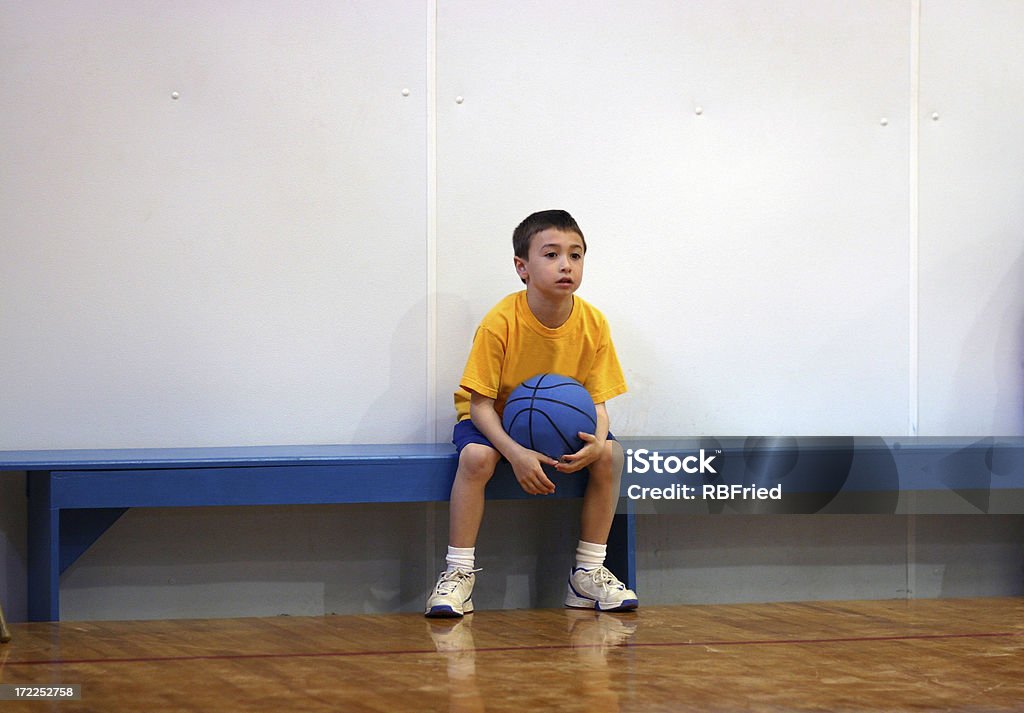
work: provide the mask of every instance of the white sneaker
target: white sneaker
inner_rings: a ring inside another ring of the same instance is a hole
[[[471,597],[475,579],[475,572],[480,570],[457,569],[441,572],[432,594],[427,601],[425,615],[429,617],[459,617],[474,611]]]
[[[595,609],[602,611],[624,611],[633,610],[638,607],[638,599],[636,593],[629,589],[606,568],[603,566],[591,569],[574,568],[570,574],[565,602],[566,607]]]

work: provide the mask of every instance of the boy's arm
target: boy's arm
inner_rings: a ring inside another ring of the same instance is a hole
[[[470,391],[470,417],[477,428],[511,464],[515,475],[522,489],[529,494],[549,494],[555,492],[555,486],[545,474],[540,464],[557,465],[558,461],[519,445],[505,431],[494,405],[495,401],[474,391]]]
[[[600,456],[604,449],[609,429],[609,420],[605,403],[604,402],[594,405],[597,415],[595,433],[591,434],[580,432],[579,437],[584,440],[584,445],[577,453],[563,456],[562,460],[557,464],[556,468],[559,472],[568,473],[576,472],[588,466]]]

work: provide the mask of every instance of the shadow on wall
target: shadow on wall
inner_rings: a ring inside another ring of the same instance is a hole
[[[988,393],[989,384],[974,383],[974,379],[983,379],[991,375],[994,398],[992,415],[988,424],[977,424],[986,430],[984,435],[1009,436],[1024,436],[1024,253],[1021,253],[1007,268],[998,283],[990,292],[991,296],[982,310],[978,310],[974,325],[963,346],[955,381],[957,395],[970,401],[972,393]],[[991,354],[991,372],[979,370],[978,357],[987,353]]]
[[[428,315],[426,299],[420,299],[406,312],[393,332],[389,353],[379,355],[380,359],[387,359],[389,366],[389,382],[380,384],[377,398],[363,416],[353,435],[353,443],[425,443],[433,440],[426,418],[428,409],[427,398],[427,333]],[[387,414],[399,414],[396,418],[386,419]],[[359,348],[357,343],[352,348]]]
[[[654,351],[650,335],[628,318],[615,321],[609,318],[613,340],[626,380],[628,392],[608,402],[611,429],[618,437],[681,436],[702,432],[694,421],[705,410],[694,401],[695,394],[688,386],[687,380],[692,377],[693,371],[669,367],[671,363],[689,363],[682,355]],[[664,433],[664,424],[672,423],[673,405],[680,402],[688,404],[685,412],[691,415],[689,423],[675,423]],[[641,365],[651,365],[646,369],[641,369]],[[667,401],[663,394],[671,394]]]
[[[436,410],[431,426],[431,432],[437,442],[449,443],[456,420],[452,394],[457,388],[468,358],[477,327],[489,309],[501,298],[517,289],[514,284],[509,287],[503,282],[485,285],[486,295],[472,301],[457,293],[437,293],[438,331],[437,335],[436,390]],[[492,300],[492,293],[497,295]]]
[[[426,297],[418,301],[405,313],[394,331],[389,353],[380,357],[389,359],[389,378],[386,384],[380,384],[379,395],[364,415],[354,434],[355,443],[413,443],[434,442],[449,443],[455,420],[452,398],[469,351],[476,326],[484,314],[475,312],[473,304],[461,296],[451,293],[437,293],[435,306],[438,320],[445,327],[436,334],[436,364],[430,361],[429,306]],[[406,539],[398,581],[366,591],[363,611],[391,611],[406,606],[411,596],[417,609],[434,581],[438,567],[443,567],[444,544],[447,539],[447,506],[428,502],[414,509],[419,525],[406,524],[418,533]],[[328,598],[336,597],[337,583],[327,582]],[[399,414],[401,421],[390,423],[382,418],[386,414]]]
[[[456,388],[470,350],[475,330],[485,311],[463,297],[452,293],[438,293],[436,308],[438,319],[436,342],[436,363],[430,364],[429,310],[426,298],[416,302],[403,316],[394,332],[389,353],[380,357],[389,359],[389,382],[380,386],[378,397],[364,415],[354,434],[355,442],[368,443],[394,443],[449,442],[455,421],[452,395]],[[382,414],[401,414],[405,424],[382,422]],[[427,393],[431,385],[435,393]],[[435,375],[428,372],[433,367]]]

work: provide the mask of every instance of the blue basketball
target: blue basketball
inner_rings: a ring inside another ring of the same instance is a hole
[[[519,444],[558,460],[564,455],[575,453],[583,447],[584,442],[577,436],[577,432],[593,433],[596,429],[596,409],[591,396],[581,384],[572,378],[555,374],[541,374],[528,379],[514,389],[505,404],[502,420],[506,432]]]

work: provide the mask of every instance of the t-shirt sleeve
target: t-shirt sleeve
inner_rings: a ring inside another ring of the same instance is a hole
[[[592,397],[595,403],[602,403],[627,391],[627,387],[624,375],[615,350],[607,323],[604,323],[601,330],[601,338],[590,374],[584,385]]]
[[[493,332],[482,325],[477,329],[464,372],[460,381],[460,386],[495,400],[499,393],[506,346],[503,340]]]

